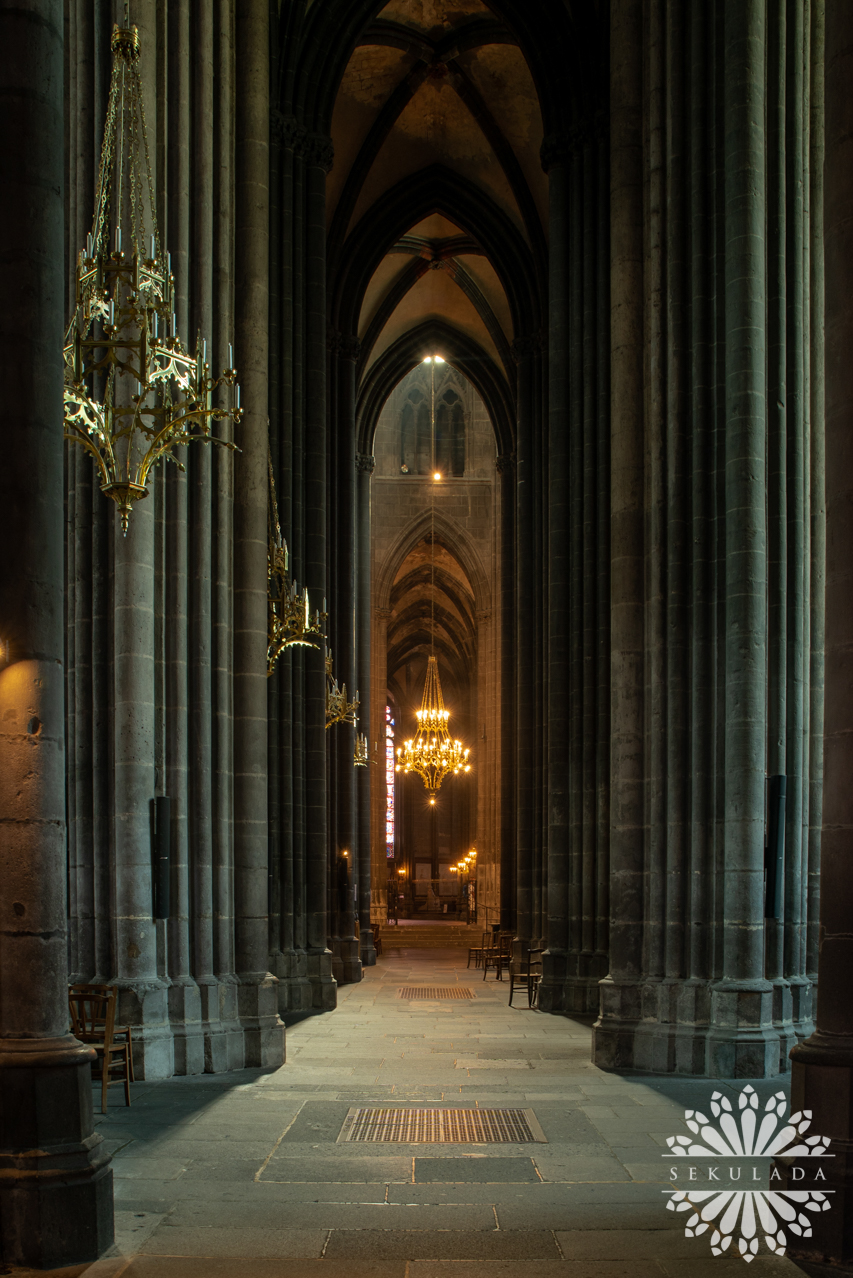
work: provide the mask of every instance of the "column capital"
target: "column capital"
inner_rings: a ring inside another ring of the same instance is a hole
[[[331,355],[353,362],[357,361],[361,348],[360,340],[355,335],[343,333],[330,327],[327,331],[326,345]]]
[[[542,353],[546,348],[546,342],[545,335],[540,329],[532,333],[518,337],[512,342],[511,349],[514,362],[518,364],[530,356]]]
[[[510,472],[517,466],[517,456],[515,451],[496,456],[495,466],[498,474],[502,474]]]
[[[565,163],[576,153],[608,136],[609,130],[609,112],[600,109],[587,114],[564,132],[548,134],[543,140],[540,150],[540,160],[544,171],[548,173],[552,167]]]
[[[289,149],[302,158],[309,164],[322,168],[327,172],[331,170],[334,160],[334,149],[332,139],[326,135],[310,132],[292,115],[287,115],[274,108],[270,113],[270,137],[272,142],[284,148]]]
[[[372,474],[375,468],[375,457],[371,455],[356,453],[355,460],[356,470],[363,473]]]
[[[306,133],[302,147],[302,155],[308,165],[318,167],[327,173],[332,169],[334,161],[334,146],[331,138],[323,134],[311,133]]]
[[[286,115],[274,107],[270,113],[270,139],[272,143],[295,151],[299,149],[304,141],[307,130],[291,115]]]

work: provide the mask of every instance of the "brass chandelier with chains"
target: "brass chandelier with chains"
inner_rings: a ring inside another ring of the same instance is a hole
[[[436,470],[435,426],[435,363],[444,362],[442,358],[429,356],[424,362],[430,363],[430,432],[431,454],[431,533],[430,652],[421,707],[416,713],[418,725],[415,736],[398,749],[396,770],[406,774],[414,772],[421,777],[430,799],[430,804],[434,806],[436,793],[447,776],[468,773],[471,768],[469,761],[470,749],[463,746],[460,740],[451,738],[448,727],[449,713],[444,704],[435,649],[435,485],[442,478]]]
[[[125,27],[114,27],[112,39],[113,66],[98,178],[93,228],[77,260],[74,310],[64,340],[64,439],[82,445],[95,460],[102,492],[116,503],[124,535],[133,506],[148,495],[151,468],[163,459],[185,469],[177,448],[195,441],[214,442],[234,451],[234,442],[211,434],[215,422],[240,423],[242,411],[231,346],[226,367],[218,377],[211,373],[206,344],[199,336],[194,354],[185,347],[177,330],[175,278],[160,239],[139,69],[139,35],[130,25],[125,5]]]

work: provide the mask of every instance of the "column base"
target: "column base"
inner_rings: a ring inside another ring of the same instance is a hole
[[[96,1260],[113,1243],[113,1187],[109,1156],[103,1150],[103,1138],[93,1130],[93,1105],[90,1060],[91,1052],[69,1036],[60,1040],[5,1040],[0,1049],[0,1260],[4,1265],[48,1269]]]
[[[218,975],[219,987],[219,996],[220,1022],[224,1031],[227,1047],[227,1070],[235,1070],[245,1068],[245,1046],[243,1029],[240,1021],[239,1002],[240,981],[233,972]]]
[[[601,1068],[731,1079],[776,1077],[786,1071],[787,1062],[781,1051],[788,1040],[783,1030],[773,1025],[773,987],[766,981],[745,983],[668,980],[618,983],[607,977],[599,983],[601,1010],[593,1031],[593,1062]]]
[[[564,999],[567,968],[567,956],[565,951],[548,948],[542,956],[542,979],[539,985],[538,996],[538,1006],[540,1011],[551,1013],[560,1013],[564,1011]],[[522,971],[524,961],[522,956]]]
[[[567,973],[563,997],[563,1009],[565,1014],[598,1015],[600,1008],[600,983],[607,973],[608,963],[607,956],[596,952],[586,951],[567,955]]]
[[[337,1004],[337,982],[333,975],[331,951],[327,949],[307,951],[307,973],[312,991],[312,1007],[317,1010],[334,1010]]]
[[[201,1022],[202,1010],[202,1000],[199,986],[190,978],[181,978],[172,982],[168,992],[169,1021],[173,1037],[174,1051],[174,1074],[179,1075],[193,1075],[205,1072],[205,1038]]]
[[[228,1031],[222,1020],[222,1003],[220,983],[214,975],[198,977],[198,984],[200,1024],[200,1033],[202,1048],[203,1072],[210,1073],[222,1073],[230,1070]],[[242,1035],[238,1035],[240,1041],[242,1049]]]
[[[360,941],[360,954],[362,967],[368,967],[376,965],[377,960],[377,956],[374,945],[372,930],[362,929]]]
[[[826,1179],[818,1187],[830,1197],[831,1207],[825,1212],[807,1212],[812,1233],[810,1238],[788,1236],[787,1255],[807,1273],[817,1278],[823,1274],[853,1273],[853,1040],[816,1033],[792,1049],[791,1111],[812,1110],[812,1121],[808,1134],[832,1137],[828,1153],[835,1156],[821,1159],[820,1165]],[[778,1165],[786,1189],[800,1189],[812,1180],[814,1160],[792,1159]],[[806,1175],[795,1182],[792,1169],[800,1163]]]
[[[304,951],[294,949],[286,951],[278,951],[272,958],[272,968],[279,982],[278,991],[278,1007],[280,1016],[310,1010],[313,1005],[313,990],[307,974],[307,957]]]
[[[238,1008],[244,1043],[244,1068],[276,1068],[285,1062],[285,1027],[278,1014],[278,980],[270,973],[240,973],[237,991]]]
[[[359,954],[359,942],[354,935],[340,939],[340,955],[342,970],[342,975],[339,979],[340,984],[356,983],[362,981],[362,963]]]
[[[720,1078],[769,1078],[787,1072],[787,1053],[783,1056],[781,1042],[784,1036],[773,1024],[773,986],[766,980],[750,981],[719,981],[712,986],[710,1025],[708,1032],[708,1054],[709,1076]]]
[[[341,953],[341,947],[342,943],[340,937],[335,936],[330,938],[328,944],[331,957],[331,967],[332,975],[337,984],[343,984],[343,961]]]
[[[110,983],[118,986],[117,1024],[131,1026],[132,1033],[134,1073],[137,1080],[151,1080],[172,1077],[175,1073],[174,1037],[169,1019],[169,985],[158,978],[146,980],[132,980],[125,978],[113,978]]]

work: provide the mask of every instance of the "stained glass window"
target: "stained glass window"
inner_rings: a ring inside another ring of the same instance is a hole
[[[385,816],[386,858],[394,858],[395,808],[394,782],[395,778],[394,725],[394,720],[391,716],[390,707],[386,705],[385,746],[386,811]]]

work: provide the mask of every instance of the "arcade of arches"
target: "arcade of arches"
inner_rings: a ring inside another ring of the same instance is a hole
[[[603,1069],[741,1080],[791,1074],[794,1099],[834,1141],[835,1209],[802,1252],[804,1261],[852,1262],[853,1041],[851,632],[853,241],[850,236],[853,10],[846,0],[522,0],[134,0],[160,225],[176,278],[178,331],[207,335],[217,367],[233,341],[245,409],[231,451],[193,446],[179,468],[159,467],[124,536],[83,449],[62,448],[62,334],[74,304],[74,264],[90,226],[109,78],[111,1],[30,0],[0,7],[0,167],[13,194],[0,208],[1,362],[7,390],[0,495],[0,1259],[37,1265],[92,1258],[111,1238],[110,1168],[92,1135],[87,1049],[67,1033],[68,980],[117,984],[140,1080],[282,1063],[286,1019],[335,1009],[337,990],[376,963],[372,927],[392,908],[387,882],[406,880],[405,909],[445,913],[451,865],[476,844],[478,909],[514,936],[516,962],[530,945],[544,948],[541,1012],[594,1018],[592,1060]],[[354,729],[325,723],[324,651],[287,650],[267,679],[268,458],[295,580],[326,606],[335,677],[354,691],[375,766],[353,767]],[[472,774],[447,780],[431,815],[416,777],[385,783],[385,731],[411,736],[428,654],[436,651],[453,734],[471,748]],[[153,915],[152,805],[170,796],[170,908]],[[780,891],[766,891],[767,777],[787,779]]]

